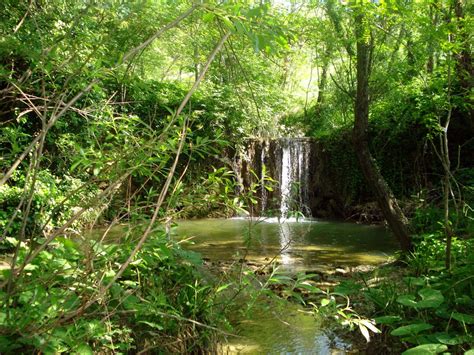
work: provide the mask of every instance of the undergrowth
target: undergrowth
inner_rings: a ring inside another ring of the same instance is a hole
[[[197,269],[201,264],[201,260],[196,254],[183,250],[165,238],[164,233],[158,232],[139,252],[125,273],[90,307],[84,310],[84,305],[112,280],[118,268],[127,258],[134,246],[133,237],[124,238],[119,244],[101,243],[94,239],[74,240],[67,238],[60,238],[46,250],[42,251],[27,267],[27,271],[14,284],[8,283],[10,270],[2,270],[1,281],[10,285],[0,291],[0,353],[23,352],[38,352],[46,354],[65,353],[122,353],[142,351],[173,353],[196,352],[205,349],[212,349],[216,342],[217,326],[224,327],[224,317],[214,303],[219,293],[213,285],[207,283]],[[19,263],[27,256],[27,248],[22,244],[19,254]]]

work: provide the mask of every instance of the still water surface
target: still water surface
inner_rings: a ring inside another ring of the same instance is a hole
[[[344,265],[378,264],[385,261],[393,254],[397,247],[396,241],[384,227],[305,219],[299,221],[289,219],[282,223],[275,219],[205,219],[197,220],[180,221],[174,231],[175,237],[179,239],[192,238],[189,242],[184,242],[185,247],[199,252],[206,258],[223,261],[244,255],[246,251],[245,241],[251,239],[247,259],[263,262],[275,258],[281,265],[281,269],[292,271],[305,271],[321,264]]]

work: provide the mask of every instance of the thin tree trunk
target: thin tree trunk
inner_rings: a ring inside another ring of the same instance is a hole
[[[322,107],[325,101],[325,95],[327,83],[328,71],[331,54],[331,49],[328,45],[324,53],[323,64],[321,74],[319,79],[318,88],[318,95],[316,104],[315,115],[315,120],[321,120]]]
[[[396,237],[403,252],[410,251],[412,248],[411,239],[408,231],[407,220],[399,206],[391,190],[383,178],[369,149],[368,138],[369,92],[370,55],[371,47],[370,43],[365,40],[363,25],[364,23],[363,14],[358,14],[356,18],[357,52],[357,86],[355,108],[355,118],[353,132],[353,142],[360,166],[366,182],[373,191],[377,199],[378,204],[392,231]]]
[[[457,75],[460,85],[460,94],[466,102],[466,112],[470,130],[474,132],[474,101],[471,94],[474,86],[474,68],[468,30],[466,29],[464,12],[465,6],[465,1],[461,0],[455,0],[454,6],[455,14],[457,21],[457,26],[458,38],[456,42],[460,43],[460,51],[457,52],[456,57],[457,61],[456,66]]]
[[[432,74],[434,69],[434,56],[435,58],[433,40],[434,39],[430,38],[428,44],[428,57],[426,65],[426,70],[428,74]],[[433,5],[430,5],[429,9],[429,13],[433,29],[435,29],[437,25],[437,17],[436,10]]]
[[[322,69],[321,77],[318,86],[318,95],[316,104],[315,115],[315,119],[321,122],[322,106],[324,103],[325,93],[327,81],[328,63],[324,63],[324,65]]]
[[[322,69],[322,72],[319,84],[317,103],[318,108],[323,104],[325,96],[325,93],[327,81],[327,75],[329,63],[325,62]]]
[[[407,74],[409,78],[413,78],[417,74],[416,65],[416,59],[414,51],[415,49],[414,47],[415,45],[412,38],[412,34],[408,31],[407,35],[406,33],[406,37],[407,43],[406,41],[407,59],[408,68]]]

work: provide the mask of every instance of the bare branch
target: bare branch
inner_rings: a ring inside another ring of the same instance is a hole
[[[145,231],[132,252],[127,259],[122,265],[113,278],[105,287],[99,290],[95,297],[92,298],[80,308],[62,318],[62,321],[69,320],[82,313],[105,294],[122,275],[135,256],[145,243],[158,217],[159,211],[163,203],[166,196],[175,172],[179,159],[180,155],[183,150],[188,126],[188,120],[184,120],[178,148],[174,162],[168,174],[164,185],[158,197],[152,217]],[[180,115],[191,97],[194,93],[203,79],[217,53],[219,52],[230,35],[228,31],[221,39],[208,58],[208,59],[199,76],[179,106],[175,114],[176,117]]]

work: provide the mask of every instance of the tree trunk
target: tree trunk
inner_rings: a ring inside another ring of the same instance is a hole
[[[403,252],[410,251],[412,248],[411,239],[408,231],[407,220],[399,206],[391,190],[383,178],[369,149],[368,138],[369,96],[370,53],[371,46],[364,37],[364,22],[363,14],[358,14],[356,18],[357,52],[357,88],[355,106],[355,118],[353,132],[353,142],[360,166],[366,182],[373,191],[377,199],[378,204],[391,229],[398,241]]]
[[[428,57],[426,65],[426,70],[428,74],[432,74],[434,69],[434,56],[435,58],[433,40],[431,37],[428,42],[428,46],[427,50],[428,52]],[[429,5],[429,14],[431,21],[432,27],[434,30],[437,26],[437,21],[438,23],[436,10],[433,5]]]
[[[324,65],[323,63],[322,71],[319,83],[318,84],[318,95],[316,104],[315,115],[315,119],[320,122],[321,122],[321,120],[322,106],[324,102],[327,80],[329,61],[325,59]]]
[[[318,91],[317,104],[318,108],[323,104],[324,100],[326,87],[327,79],[327,75],[329,63],[325,62],[323,67],[322,68],[322,72],[319,84],[318,85]]]
[[[454,7],[457,23],[457,27],[458,37],[457,41],[460,45],[460,51],[457,52],[456,57],[457,60],[456,69],[460,85],[460,94],[466,102],[466,118],[471,130],[474,131],[474,101],[472,98],[472,90],[474,86],[474,68],[472,54],[470,46],[469,35],[468,30],[466,29],[464,12],[465,6],[465,1],[461,0],[455,0]]]

